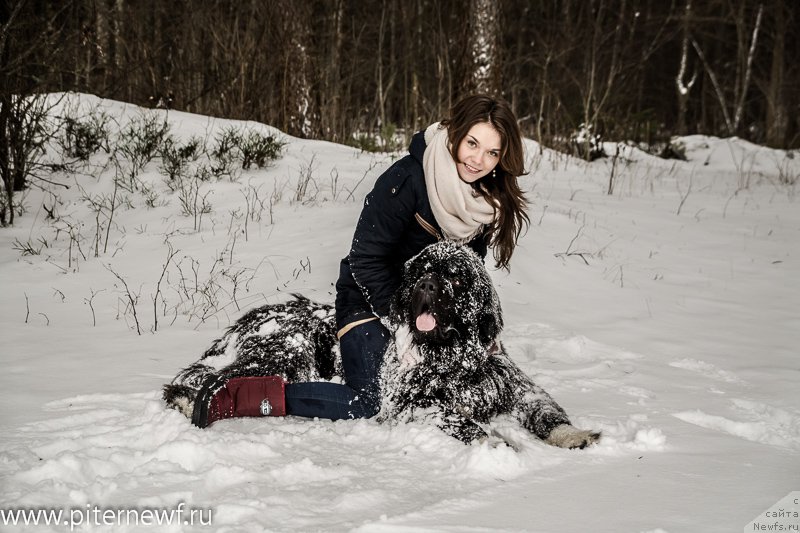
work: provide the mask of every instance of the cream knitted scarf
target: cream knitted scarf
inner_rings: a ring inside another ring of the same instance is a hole
[[[482,230],[484,225],[492,222],[495,217],[495,208],[483,197],[476,192],[471,185],[463,181],[459,176],[455,162],[448,147],[447,129],[437,122],[428,127],[425,132],[426,147],[423,158],[423,165],[428,196],[434,216],[442,229],[446,239],[462,242],[468,242]]]

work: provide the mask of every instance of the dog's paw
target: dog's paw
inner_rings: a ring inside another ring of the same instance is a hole
[[[569,424],[565,424],[555,427],[545,441],[551,445],[563,448],[574,449],[583,449],[597,442],[601,437],[601,433],[596,431],[579,429]]]

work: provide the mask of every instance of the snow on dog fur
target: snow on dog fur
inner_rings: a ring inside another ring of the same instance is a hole
[[[406,263],[401,285],[395,295],[389,320],[395,337],[387,348],[382,373],[382,406],[377,420],[386,423],[426,420],[465,443],[486,439],[488,435],[483,426],[501,414],[513,415],[524,428],[552,445],[569,448],[582,448],[598,440],[600,433],[574,428],[563,409],[512,362],[499,339],[503,324],[500,302],[481,259],[470,248],[441,241],[430,246]],[[201,386],[211,376],[224,379],[236,377],[278,375],[291,382],[327,379],[341,374],[340,354],[336,345],[333,308],[295,295],[295,300],[282,304],[268,305],[249,311],[212,344],[199,361],[180,372],[170,385],[164,387],[164,400],[191,418],[194,401]]]

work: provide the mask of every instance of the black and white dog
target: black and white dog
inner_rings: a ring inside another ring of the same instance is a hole
[[[448,242],[441,242],[428,247],[405,264],[402,283],[395,296],[389,318],[394,335],[385,355],[382,376],[382,407],[377,420],[389,423],[419,420],[431,421],[447,433],[466,443],[488,438],[485,426],[497,415],[513,415],[524,428],[550,444],[567,448],[584,448],[600,439],[600,432],[581,430],[572,426],[564,410],[513,363],[498,338],[503,326],[501,306],[483,262],[471,249]],[[296,295],[295,300],[282,304],[264,306],[248,312],[211,345],[199,361],[180,372],[170,385],[164,387],[164,400],[191,418],[197,392],[210,376],[224,380],[237,377],[279,375],[291,382],[329,379],[342,371],[335,333],[333,308]]]

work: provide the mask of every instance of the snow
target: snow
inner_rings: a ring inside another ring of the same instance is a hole
[[[517,448],[462,444],[434,428],[416,424],[384,426],[370,420],[336,422],[290,418],[225,420],[201,431],[160,402],[160,387],[209,346],[238,316],[259,303],[283,301],[294,291],[319,301],[332,303],[339,259],[346,254],[364,195],[396,155],[371,154],[326,142],[302,140],[279,134],[288,142],[283,157],[268,169],[242,171],[238,179],[204,183],[213,207],[197,227],[165,184],[155,160],[139,176],[156,190],[162,202],[148,209],[141,193],[126,193],[128,201],[114,216],[107,253],[92,256],[96,219],[80,192],[111,197],[114,169],[100,153],[76,174],[55,173],[51,179],[71,186],[29,190],[15,227],[0,230],[0,272],[5,288],[0,310],[5,370],[0,375],[0,494],[3,508],[176,508],[213,509],[213,529],[229,531],[634,531],[738,531],[797,487],[800,468],[800,404],[797,347],[800,342],[800,213],[792,180],[800,176],[800,155],[756,146],[736,138],[684,137],[688,161],[664,161],[628,147],[619,154],[613,195],[607,195],[610,159],[588,163],[526,143],[532,173],[521,181],[532,202],[530,227],[514,256],[511,273],[491,270],[505,315],[504,344],[514,360],[565,407],[577,426],[603,430],[602,443],[585,451],[550,448],[503,418],[494,424]],[[229,125],[278,133],[263,125],[162,111],[177,138],[207,137]],[[71,105],[102,108],[122,126],[141,111],[135,106],[73,94]],[[234,211],[244,211],[248,184],[276,197],[269,215],[246,221]],[[205,314],[181,292],[191,278],[215,303]],[[166,303],[154,312],[153,297],[171,245],[178,252],[160,288]],[[137,335],[124,288],[106,266],[121,275],[135,295],[142,335]],[[313,179],[306,197],[295,198],[297,180],[314,159]],[[13,242],[41,242],[47,242],[40,255],[22,256]],[[55,202],[61,222],[46,221],[41,205]],[[84,259],[63,229],[68,222],[80,240]],[[208,526],[175,524],[168,531],[209,530]],[[93,529],[138,531],[137,526],[104,526]],[[65,531],[62,526],[38,526],[35,531]],[[29,530],[23,526],[0,526],[5,531]]]

